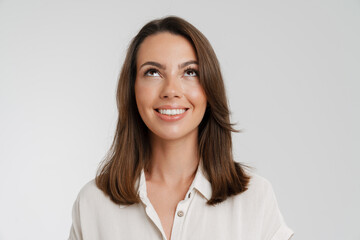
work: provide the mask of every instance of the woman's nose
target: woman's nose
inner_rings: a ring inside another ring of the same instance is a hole
[[[180,81],[182,81],[175,76],[173,76],[166,78],[164,81],[161,93],[160,92],[160,97],[162,98],[166,98],[170,99],[176,97],[181,98],[181,97],[183,94],[181,85]]]

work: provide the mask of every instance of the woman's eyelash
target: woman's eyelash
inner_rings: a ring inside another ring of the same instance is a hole
[[[158,73],[159,75],[159,71],[156,69],[153,68],[149,69],[144,72],[144,76],[146,76],[150,73],[153,73],[150,75],[156,74],[154,73]],[[191,67],[189,67],[185,69],[184,72],[184,73],[188,73],[186,72],[191,71],[195,73],[197,77],[199,75],[198,70],[195,69]]]
[[[192,71],[198,76],[198,71],[196,69],[189,67],[187,68],[186,68],[184,72],[187,73],[185,72]]]
[[[156,69],[150,68],[152,69],[149,69],[144,72],[144,76],[148,75],[151,71],[154,75],[154,73],[158,73],[158,70]]]

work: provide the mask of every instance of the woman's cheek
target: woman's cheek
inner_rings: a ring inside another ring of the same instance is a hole
[[[194,101],[199,102],[206,101],[205,93],[203,89],[199,83],[191,83],[193,84],[188,84],[184,86],[184,92],[188,97]]]

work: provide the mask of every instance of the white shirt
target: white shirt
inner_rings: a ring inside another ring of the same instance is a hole
[[[218,205],[210,206],[206,204],[212,194],[211,184],[205,176],[200,163],[194,179],[186,195],[185,199],[179,202],[176,209],[171,236],[171,240],[200,240],[204,239],[225,240],[288,240],[293,235],[293,231],[287,227],[279,210],[273,189],[269,181],[256,174],[248,172],[251,178],[247,191],[227,199]],[[146,185],[144,171],[142,171],[140,178],[137,182],[138,190],[142,203],[126,206],[113,203],[96,185],[94,179],[86,184],[80,192],[73,206],[72,216],[73,220],[70,233],[69,240],[152,240],[167,240],[158,216],[147,196]]]

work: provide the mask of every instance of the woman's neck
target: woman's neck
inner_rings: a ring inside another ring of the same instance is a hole
[[[174,186],[191,181],[195,175],[196,170],[199,163],[198,152],[197,133],[192,136],[188,136],[184,138],[175,140],[165,140],[153,135],[151,137],[151,142],[152,154],[150,160],[151,162],[149,170],[146,175],[148,180],[159,182],[169,186]]]

